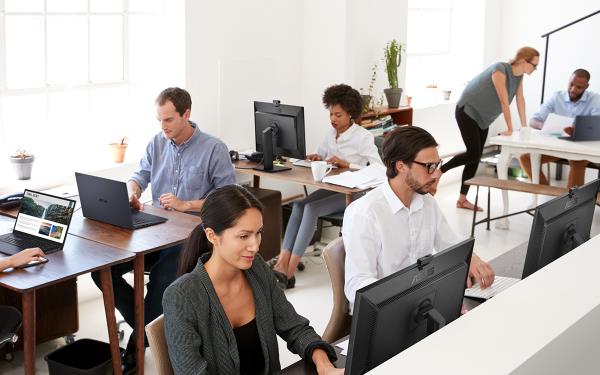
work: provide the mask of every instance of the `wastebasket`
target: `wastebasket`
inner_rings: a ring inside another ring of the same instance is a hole
[[[103,375],[112,374],[112,359],[110,349],[110,344],[92,339],[81,339],[70,344],[60,348],[46,355],[44,359],[48,362],[49,375]]]

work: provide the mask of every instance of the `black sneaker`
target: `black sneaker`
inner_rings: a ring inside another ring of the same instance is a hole
[[[286,289],[291,289],[295,287],[295,283],[296,281],[295,276],[290,277],[292,278],[287,279]]]

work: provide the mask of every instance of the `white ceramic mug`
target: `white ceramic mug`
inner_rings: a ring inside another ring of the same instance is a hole
[[[527,141],[531,139],[531,128],[529,127],[521,127],[519,131],[519,136],[520,140]]]
[[[329,164],[325,161],[312,161],[311,164],[311,169],[313,176],[314,180],[319,182],[329,173],[330,173],[333,168],[327,165]]]

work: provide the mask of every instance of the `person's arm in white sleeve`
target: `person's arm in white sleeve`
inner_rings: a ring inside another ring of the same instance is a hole
[[[344,224],[342,232],[344,244],[346,252],[345,265],[345,280],[344,291],[352,309],[354,302],[355,295],[357,290],[378,280],[377,263],[381,247],[381,242],[375,230],[373,220],[355,210],[347,209],[347,213],[344,217]]]
[[[368,132],[361,140],[359,147],[359,153],[363,158],[365,162],[360,164],[350,163],[350,169],[359,169],[364,168],[367,164],[371,165],[376,164],[384,165],[379,154],[373,135]]]

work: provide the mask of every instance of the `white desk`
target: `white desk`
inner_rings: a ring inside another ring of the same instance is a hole
[[[519,132],[514,132],[512,136],[494,136],[489,139],[490,144],[501,146],[501,151],[498,162],[497,169],[499,179],[508,179],[508,167],[513,156],[517,157],[525,153],[530,153],[532,173],[531,179],[533,184],[539,184],[540,164],[542,154],[558,157],[570,160],[586,160],[596,163],[600,163],[600,141],[576,142],[559,139],[555,137],[543,135],[540,130],[532,129],[531,137],[528,141],[521,140]],[[503,203],[503,215],[508,214],[508,191],[502,191]],[[496,221],[496,228],[504,229],[508,229],[509,224],[507,218]],[[533,206],[537,206],[537,197],[534,197]]]
[[[596,236],[584,244],[443,328],[369,372],[375,374],[510,374],[600,374],[600,357],[597,352],[600,347],[600,273],[597,268],[600,263],[600,236]]]

